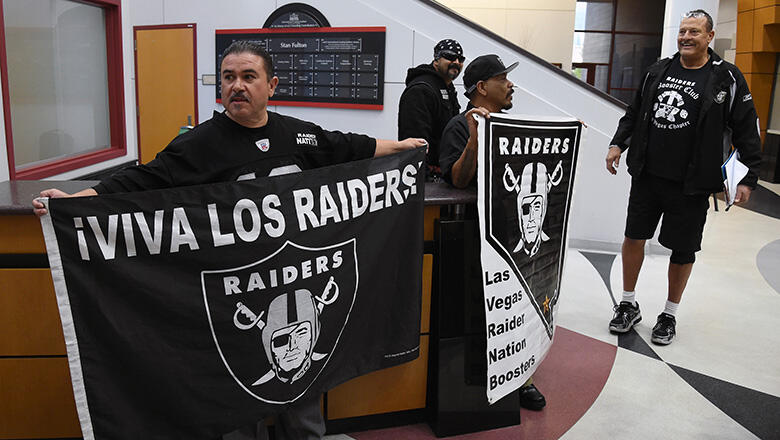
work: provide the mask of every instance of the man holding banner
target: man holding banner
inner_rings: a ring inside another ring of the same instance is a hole
[[[470,99],[466,111],[452,118],[443,131],[440,158],[443,179],[452,185],[459,188],[477,185],[478,123],[474,115],[490,118],[490,113],[498,113],[512,108],[513,83],[506,76],[517,66],[518,62],[506,67],[497,55],[484,55],[476,58],[469,64],[464,73],[465,95]],[[531,378],[520,388],[520,403],[523,408],[534,410],[542,410],[546,404],[546,399],[533,383]]]
[[[314,124],[267,111],[267,104],[277,84],[270,55],[256,43],[238,40],[222,53],[221,94],[225,111],[176,138],[150,163],[123,170],[90,189],[71,195],[55,189],[41,191],[41,197],[57,198],[119,193],[258,179],[409,150],[425,145],[425,140],[408,138],[402,141],[376,140],[364,135],[327,131]],[[225,330],[260,340],[269,366],[257,379],[255,370],[247,370],[251,380],[240,378],[239,366],[229,364],[230,343],[219,340],[219,322],[210,322],[222,358],[236,381],[254,398],[265,403],[285,404],[276,424],[276,439],[319,439],[325,434],[318,393],[306,393],[333,353],[343,329],[329,330],[328,313],[347,322],[352,306],[338,306],[357,290],[357,272],[338,277],[351,260],[359,261],[349,248],[307,249],[288,241],[278,252],[254,264],[269,264],[284,253],[318,253],[311,257],[297,257],[298,263],[254,271],[237,266],[229,276],[222,270],[202,271],[203,291],[225,291],[214,300],[309,280],[306,287],[276,297],[273,301],[252,305],[235,301],[220,305],[206,305],[210,317],[219,308],[232,307],[234,314]],[[226,247],[254,242],[263,230],[269,238],[285,237],[285,199],[292,193],[297,215],[291,215],[301,232],[367,215],[368,205],[362,206],[357,193],[371,194],[370,212],[397,207],[423,193],[415,191],[414,169],[407,165],[400,174],[391,170],[365,183],[356,179],[337,183],[332,190],[326,183],[316,192],[290,188],[277,195],[271,194],[262,199],[262,210],[246,197],[237,202],[233,211],[236,233],[222,233],[216,204],[209,204],[208,215],[214,247]],[[121,220],[129,258],[137,256],[132,219],[136,220],[151,255],[161,254],[159,232],[163,230],[164,211],[156,211],[152,228],[141,212],[122,214]],[[110,218],[105,233],[95,216],[74,219],[82,260],[89,261],[91,252],[83,233],[91,227],[100,250],[107,259],[113,259],[118,217]],[[171,253],[186,245],[193,251],[201,249],[184,210],[174,209]],[[263,423],[225,435],[228,439],[267,438]],[[100,426],[91,432],[90,412],[78,408],[85,439],[100,435]],[[384,355],[388,365],[413,359],[418,353],[414,350]],[[260,223],[262,214],[267,222],[250,230],[243,230],[247,216]],[[36,215],[47,215],[47,205],[38,199],[32,202]],[[386,183],[384,201],[378,204],[382,182]],[[334,385],[352,376],[328,379]],[[192,426],[191,439],[203,432]],[[86,406],[87,394],[75,398]],[[211,421],[198,419],[191,423],[208,425]],[[51,258],[58,250],[47,246]],[[330,340],[330,351],[320,348]],[[72,377],[74,362],[69,351]],[[74,390],[81,381],[74,377]],[[209,426],[225,426],[216,421]],[[363,371],[378,368],[368,365]]]

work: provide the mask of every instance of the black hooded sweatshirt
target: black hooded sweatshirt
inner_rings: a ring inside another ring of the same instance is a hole
[[[398,140],[412,137],[425,139],[429,145],[427,157],[429,166],[438,167],[439,159],[439,146],[443,129],[451,118],[459,114],[460,106],[457,100],[457,93],[453,83],[447,85],[437,73],[431,64],[424,64],[408,69],[406,87],[400,98],[398,120]]]

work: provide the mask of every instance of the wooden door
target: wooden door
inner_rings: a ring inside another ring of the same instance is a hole
[[[134,26],[136,91],[139,159],[141,163],[147,163],[175,137],[182,126],[188,125],[188,116],[193,126],[198,123],[197,106],[197,85],[195,24],[178,25]]]

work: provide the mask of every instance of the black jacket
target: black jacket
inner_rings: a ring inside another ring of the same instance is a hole
[[[723,60],[709,48],[713,68],[705,85],[701,107],[696,127],[696,141],[683,183],[683,191],[687,194],[721,192],[724,184],[720,166],[728,156],[731,144],[740,152],[740,159],[750,170],[741,183],[754,188],[757,183],[761,147],[757,116],[750,92],[743,76],[736,66]],[[678,53],[671,58],[662,59],[649,67],[633,101],[619,122],[617,130],[610,144],[619,146],[623,150],[628,150],[627,164],[629,173],[635,178],[641,175],[645,164],[652,106],[660,82],[673,62],[680,62]]]
[[[398,139],[401,140],[409,137],[424,138],[429,145],[427,158],[429,165],[437,166],[439,159],[439,145],[443,129],[449,120],[460,112],[460,106],[457,100],[457,93],[453,84],[447,85],[437,73],[431,64],[423,64],[407,70],[406,87],[400,98],[398,118]]]

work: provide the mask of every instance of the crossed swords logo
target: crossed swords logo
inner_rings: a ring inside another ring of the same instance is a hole
[[[546,166],[540,162],[526,164],[521,175],[517,177],[509,164],[505,164],[505,170],[503,176],[503,183],[506,191],[517,193],[518,224],[520,235],[519,243],[512,253],[517,253],[522,249],[531,257],[538,252],[541,241],[549,241],[549,236],[541,229],[546,215],[548,194],[552,187],[559,184],[563,175],[562,160],[559,160],[552,175],[548,175]]]
[[[257,314],[239,301],[236,305],[236,310],[233,316],[234,325],[241,330],[250,330],[256,327],[261,331],[262,344],[271,368],[251,385],[262,385],[275,377],[282,382],[294,382],[307,372],[312,362],[321,360],[328,355],[314,351],[321,327],[319,318],[324,308],[337,300],[339,295],[339,286],[331,275],[320,296],[313,296],[308,289],[298,289],[293,292],[279,295],[272,300],[267,309]]]

